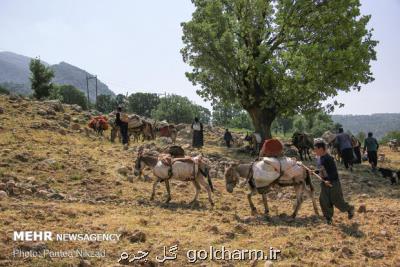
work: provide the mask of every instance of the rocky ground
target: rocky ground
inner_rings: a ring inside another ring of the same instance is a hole
[[[345,198],[355,205],[357,210],[355,218],[349,222],[346,214],[335,211],[334,224],[330,227],[320,218],[314,215],[310,200],[305,200],[297,219],[293,221],[286,215],[291,213],[295,194],[291,188],[269,192],[271,217],[250,216],[245,188],[237,188],[232,195],[225,191],[222,169],[223,163],[234,160],[251,161],[250,157],[245,154],[238,153],[238,149],[229,150],[221,146],[221,135],[223,129],[206,129],[206,144],[202,152],[212,160],[214,169],[212,174],[215,190],[213,197],[216,204],[213,210],[209,205],[205,191],[201,191],[199,204],[194,206],[188,204],[195,192],[190,183],[172,182],[172,203],[163,204],[165,191],[163,183],[158,188],[155,202],[149,201],[152,184],[151,180],[137,180],[132,170],[139,144],[153,151],[160,151],[168,145],[169,140],[159,139],[154,142],[131,144],[129,150],[123,150],[119,143],[113,144],[108,141],[108,132],[102,137],[98,137],[85,128],[91,114],[75,106],[61,105],[56,102],[37,102],[15,97],[0,97],[0,266],[121,266],[129,263],[123,261],[118,263],[121,253],[125,251],[133,255],[139,250],[149,252],[148,262],[133,263],[139,266],[188,266],[187,250],[209,250],[209,245],[219,249],[223,246],[228,249],[260,249],[267,253],[271,246],[282,251],[277,261],[238,261],[204,260],[194,264],[201,266],[400,266],[400,199],[399,186],[391,186],[389,181],[371,173],[366,165],[357,166],[353,173],[346,172],[341,167],[340,172]],[[17,242],[12,240],[13,232],[22,230],[51,231],[55,233],[121,233],[121,240],[117,242],[93,242],[89,241],[71,242]],[[13,257],[12,252],[16,249],[23,251],[68,250],[77,248],[93,251],[105,251],[106,258],[89,258]],[[174,262],[157,263],[156,256],[163,254],[164,246],[178,245],[178,257]],[[178,143],[184,147],[188,154],[197,154],[188,145],[190,138],[187,127],[183,127],[178,135]],[[385,164],[393,168],[400,168],[400,154],[383,149],[388,160]],[[260,197],[257,195],[254,199],[259,211],[263,211]],[[318,181],[313,180],[318,192]]]

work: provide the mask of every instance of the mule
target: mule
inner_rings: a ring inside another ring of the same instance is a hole
[[[209,173],[210,169],[208,159],[201,156],[197,156],[193,158],[177,158],[173,159],[169,157],[167,158],[168,164],[165,164],[164,160],[151,155],[143,155],[140,151],[135,164],[134,174],[140,177],[142,171],[146,166],[151,168],[156,179],[153,184],[152,194],[151,195],[150,200],[154,200],[157,185],[161,182],[165,182],[165,184],[168,196],[165,202],[168,203],[171,199],[169,179],[174,179],[182,181],[188,181],[192,182],[195,188],[195,195],[193,199],[190,203],[193,204],[198,202],[198,196],[202,185],[206,189],[211,206],[215,206],[210,193],[214,191],[213,186]],[[207,177],[207,183],[205,180]]]
[[[296,193],[296,200],[293,212],[291,216],[294,218],[296,217],[303,201],[303,197],[304,191],[311,198],[315,214],[319,216],[317,205],[314,195],[314,188],[312,184],[309,172],[303,168],[301,175],[294,176],[289,179],[283,179],[282,176],[277,179],[264,190],[260,192],[258,190],[262,188],[257,188],[251,178],[252,168],[253,164],[232,164],[227,168],[225,169],[224,178],[225,176],[226,189],[229,193],[233,193],[234,188],[239,184],[240,177],[246,177],[247,181],[249,184],[249,192],[247,193],[247,197],[250,207],[251,213],[254,217],[257,214],[257,210],[252,200],[252,196],[255,195],[259,192],[262,196],[264,207],[265,216],[269,216],[269,210],[267,198],[267,192],[272,186],[277,185],[281,187],[293,186]]]
[[[310,150],[314,148],[313,147],[314,140],[312,136],[308,134],[304,133],[295,132],[292,137],[292,144],[298,149],[300,156],[300,160],[303,161],[303,154],[304,156],[304,160],[307,160],[307,155],[310,161],[312,160],[312,159],[310,155]]]

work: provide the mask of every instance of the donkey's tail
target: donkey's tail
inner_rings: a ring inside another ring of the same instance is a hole
[[[212,182],[209,172],[208,170],[207,175],[207,180],[209,185],[212,192],[214,192],[214,188]]]

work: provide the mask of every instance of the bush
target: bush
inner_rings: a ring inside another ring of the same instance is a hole
[[[10,93],[5,87],[1,86],[0,87],[0,94],[5,95],[9,95]]]
[[[64,103],[67,104],[76,104],[80,106],[84,109],[88,108],[87,104],[87,100],[85,95],[83,92],[71,85],[53,85],[51,91],[50,89],[50,94],[49,98],[52,99],[58,99]]]
[[[396,140],[400,141],[400,131],[393,131],[386,133],[386,134],[380,141],[380,143],[385,144],[387,144],[390,140],[394,139],[398,139]]]

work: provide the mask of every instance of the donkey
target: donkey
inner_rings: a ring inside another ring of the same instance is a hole
[[[169,179],[176,179],[182,181],[191,181],[195,187],[195,194],[194,198],[189,204],[194,204],[198,202],[198,196],[202,185],[207,190],[208,196],[208,200],[213,207],[214,203],[212,199],[211,194],[214,190],[212,182],[209,174],[210,166],[208,159],[205,158],[200,155],[193,158],[168,158],[169,163],[166,165],[163,160],[151,155],[144,155],[139,151],[135,166],[134,174],[140,176],[142,171],[146,166],[151,168],[156,178],[153,184],[153,188],[150,200],[154,200],[156,187],[161,182],[165,182],[167,193],[168,195],[166,201],[167,204],[171,199]],[[208,183],[204,180],[207,178]]]
[[[266,190],[261,190],[261,188],[257,188],[251,178],[253,164],[232,164],[227,168],[226,168],[224,173],[226,185],[226,190],[230,193],[232,193],[234,189],[239,182],[239,177],[244,177],[248,180],[249,186],[249,191],[247,195],[248,200],[250,205],[252,215],[254,216],[257,214],[257,210],[252,201],[252,196],[259,192],[262,196],[264,207],[265,215],[268,216],[269,212],[267,197],[267,192],[272,186],[277,185],[281,187],[290,186],[294,186],[296,194],[296,201],[293,213],[292,218],[296,217],[301,205],[303,200],[303,196],[304,192],[310,197],[312,201],[315,214],[319,216],[317,205],[314,196],[314,188],[311,181],[310,176],[308,171],[302,168],[302,173],[289,179],[282,179],[283,176],[280,177],[271,184],[267,186]]]

